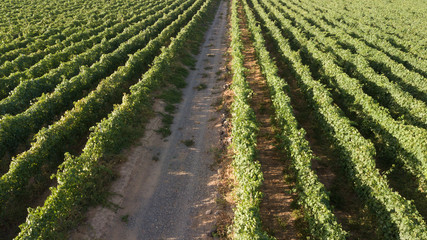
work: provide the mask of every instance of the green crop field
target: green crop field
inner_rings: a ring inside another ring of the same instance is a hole
[[[366,239],[357,237],[358,227],[348,225],[348,217],[334,216],[345,207],[337,199],[337,195],[325,177],[318,177],[311,163],[321,161],[311,147],[317,148],[312,133],[307,134],[302,127],[309,115],[313,115],[313,121],[308,124],[316,125],[316,134],[321,135],[333,151],[344,173],[339,176],[352,185],[350,189],[368,210],[371,219],[370,223],[357,223],[370,225],[375,235],[368,237],[374,239],[427,239],[426,217],[427,163],[427,41],[427,10],[425,1],[354,1],[336,0],[332,1],[314,0],[232,0],[231,25],[233,79],[237,99],[233,108],[235,161],[238,182],[239,196],[234,218],[233,237],[237,239],[262,239],[273,238],[274,231],[265,231],[259,207],[262,197],[262,174],[259,169],[263,162],[257,163],[256,138],[249,133],[254,132],[256,120],[250,106],[251,90],[245,82],[244,49],[254,47],[258,64],[267,83],[283,148],[287,154],[293,171],[298,201],[308,229],[307,235],[319,239]],[[295,112],[297,97],[294,91],[299,91],[308,105],[303,117]],[[252,43],[243,44],[242,29],[249,30]]]
[[[235,239],[311,239],[427,239],[427,0],[229,0],[221,0],[229,3],[229,51],[222,53],[224,59],[228,58],[230,69],[227,73],[233,95],[229,110],[231,124],[230,143],[234,185],[231,222],[221,237]],[[89,206],[108,205],[108,187],[115,178],[116,155],[131,145],[141,134],[152,113],[153,100],[161,92],[183,78],[185,59],[193,57],[220,0],[50,0],[0,0],[0,239],[67,239],[70,231],[82,224]],[[286,230],[295,223],[285,223],[278,216],[276,225],[268,223],[265,212],[269,205],[263,182],[269,173],[264,169],[262,140],[266,133],[258,116],[268,116],[275,131],[268,138],[275,139],[275,151],[283,158],[285,169],[280,177],[289,183],[291,190],[279,189],[275,191],[289,193],[293,214],[291,218],[299,218],[295,231]],[[265,91],[272,106],[267,110],[253,99],[259,92],[250,80],[255,70],[266,84]]]
[[[1,111],[0,132],[1,177],[0,182],[0,226],[3,237],[15,233],[18,225],[22,223],[16,239],[63,239],[65,230],[72,228],[80,213],[89,205],[101,201],[96,193],[111,176],[111,172],[108,168],[108,155],[118,151],[129,140],[124,137],[133,131],[131,125],[147,115],[151,99],[151,92],[161,86],[169,71],[189,40],[189,36],[196,33],[215,1],[190,0],[182,1],[169,0],[161,1],[49,1],[1,1],[0,40]],[[27,210],[50,186],[52,191],[42,205],[36,209],[30,210],[27,217]],[[52,182],[53,175],[57,183]]]

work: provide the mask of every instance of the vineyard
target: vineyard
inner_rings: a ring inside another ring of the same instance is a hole
[[[132,139],[124,137],[130,135],[137,124],[142,124],[148,116],[153,91],[164,85],[170,69],[177,68],[174,62],[181,57],[191,35],[197,34],[207,15],[216,3],[210,0],[164,1],[41,1],[2,1],[1,52],[1,103],[0,137],[1,141],[0,220],[2,233],[13,234],[21,223],[16,239],[62,239],[66,230],[72,228],[79,217],[78,213],[85,210],[89,204],[100,203],[101,198],[97,193],[101,191],[102,185],[112,177],[108,162],[110,154],[118,151]],[[50,193],[41,206],[30,210],[26,217],[27,209],[50,187]],[[55,185],[51,178],[57,179]]]
[[[140,138],[153,115],[153,103],[170,91],[174,96],[185,87],[185,76],[204,79],[211,73],[200,74],[195,70],[216,72],[216,84],[224,84],[219,92],[232,91],[231,104],[224,103],[222,125],[230,129],[221,131],[229,140],[221,158],[231,160],[232,178],[223,180],[231,185],[230,200],[216,199],[217,205],[230,205],[226,213],[217,215],[216,230],[208,236],[240,239],[427,239],[427,10],[425,1],[383,0],[366,1],[322,0],[137,0],[94,1],[72,0],[0,0],[0,239],[67,239],[72,231],[84,222],[89,208],[97,205],[108,206],[111,193],[106,189],[116,178],[120,155]],[[222,40],[215,32],[203,39],[213,18],[218,28],[220,18],[228,22],[228,51],[207,53],[202,48],[217,50]],[[182,143],[201,152],[214,152],[197,142],[178,140],[176,132],[200,122],[182,123],[184,118],[177,118],[180,125],[162,136],[161,142]],[[199,85],[190,84],[183,97],[185,103],[189,91],[205,91],[205,95],[213,95],[213,83],[203,82]],[[229,61],[222,74],[217,65],[207,66],[210,61]],[[158,154],[149,161],[177,157]],[[195,181],[190,185],[202,188],[204,183]],[[232,219],[228,222],[220,223],[226,214]],[[204,116],[204,123],[218,120]],[[223,5],[226,15],[219,17]],[[122,215],[122,222],[127,222],[127,215]],[[177,194],[173,183],[167,182]],[[166,108],[176,108],[169,102]],[[188,219],[175,219],[180,223]],[[198,63],[193,58],[200,55]]]
[[[233,239],[273,239],[277,234],[263,224],[262,207],[263,185],[262,161],[257,159],[257,150],[260,155],[263,150],[257,148],[257,120],[254,113],[256,103],[251,100],[257,93],[245,80],[251,70],[244,67],[245,58],[250,54],[246,49],[254,48],[258,66],[268,87],[274,117],[278,130],[278,142],[286,154],[295,182],[296,199],[308,230],[305,234],[316,239],[427,239],[427,230],[425,221],[426,193],[427,134],[425,120],[427,111],[426,98],[426,27],[420,23],[425,20],[425,9],[416,11],[416,3],[420,8],[423,1],[416,1],[410,6],[401,1],[393,1],[396,5],[383,1],[364,2],[326,1],[236,0],[231,3],[231,49],[235,99],[232,109],[234,159],[233,164],[237,181],[237,206],[234,217]],[[326,176],[325,169],[337,179],[350,183],[351,187],[345,190],[353,192],[370,217],[368,221],[358,223],[367,226],[374,235],[363,236],[362,230],[349,223],[349,218],[357,222],[350,210],[343,217],[344,208],[350,208],[339,201],[343,191],[337,190]],[[321,136],[331,150],[330,157],[318,156],[328,151],[318,151],[319,145],[313,134]],[[333,164],[332,158],[336,158],[342,171],[320,165]],[[243,31],[249,31],[248,36],[243,36]],[[307,105],[301,107],[301,100]]]

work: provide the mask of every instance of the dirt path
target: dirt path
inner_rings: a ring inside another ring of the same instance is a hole
[[[88,222],[74,232],[71,239],[174,239],[213,239],[208,235],[214,227],[215,221],[218,175],[216,171],[212,171],[215,149],[219,147],[220,129],[220,118],[219,113],[215,112],[214,102],[220,95],[223,82],[218,82],[218,73],[224,70],[225,63],[223,54],[226,50],[227,12],[227,3],[223,0],[213,22],[207,33],[200,53],[197,57],[196,70],[191,70],[187,80],[188,85],[183,91],[183,100],[178,107],[178,111],[174,116],[174,122],[171,127],[172,135],[163,140],[155,131],[162,125],[160,116],[153,118],[148,125],[145,135],[140,141],[140,145],[129,150],[126,162],[121,166],[119,179],[113,183],[112,189],[117,195],[112,198],[112,202],[121,207],[116,213],[110,209],[99,207],[88,212]],[[162,103],[158,101],[155,105],[155,109],[163,109]],[[196,87],[203,83],[207,87],[204,89]]]

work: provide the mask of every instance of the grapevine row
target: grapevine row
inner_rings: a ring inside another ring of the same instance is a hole
[[[3,58],[8,60],[0,66],[0,77],[6,77],[13,73],[21,72],[29,68],[45,57],[60,51],[65,48],[69,47],[73,44],[92,38],[102,32],[109,28],[115,24],[119,23],[119,21],[114,21],[105,19],[102,25],[94,26],[83,26],[73,29],[73,33],[62,41],[54,41],[59,36],[54,35],[52,40],[47,39],[37,46],[32,53],[25,52],[24,49],[17,49],[1,56]],[[45,44],[53,41],[53,44],[49,46],[45,46],[40,44]]]
[[[58,186],[52,189],[52,193],[45,202],[43,206],[30,211],[26,222],[20,226],[22,231],[15,239],[53,239],[57,236],[56,229],[70,228],[70,223],[75,212],[86,208],[85,204],[95,201],[97,194],[104,183],[105,176],[109,170],[102,164],[104,156],[111,152],[115,152],[124,145],[122,135],[126,135],[132,130],[128,127],[140,118],[141,113],[149,107],[150,94],[163,80],[164,72],[169,70],[170,66],[185,46],[185,41],[190,38],[193,31],[202,23],[210,9],[214,6],[215,0],[207,0],[201,7],[188,24],[182,29],[167,48],[155,59],[151,68],[144,74],[139,82],[131,87],[131,92],[123,98],[122,104],[115,107],[112,113],[93,128],[82,154],[77,157],[68,156],[60,168],[57,175],[58,181]]]
[[[238,0],[231,1],[231,27],[230,31],[231,39],[231,54],[232,58],[231,63],[233,75],[231,89],[234,91],[233,102],[230,110],[232,115],[232,133],[231,131],[233,154],[233,160],[232,164],[234,171],[234,175],[237,182],[236,191],[237,198],[232,229],[233,229],[233,239],[271,239],[262,229],[259,211],[259,207],[262,197],[262,193],[260,190],[263,180],[263,175],[260,164],[256,160],[256,142],[258,129],[256,125],[255,114],[253,110],[249,105],[250,97],[252,91],[246,81],[245,76],[244,57],[242,52],[243,46],[240,29],[238,12],[237,8],[238,4]]]
[[[325,53],[318,49],[314,42],[305,37],[300,30],[292,26],[290,20],[284,18],[280,11],[275,10],[274,14],[280,22],[282,29],[292,35],[298,43],[305,48],[306,55],[311,55],[310,61],[318,63],[312,63],[312,65],[316,64],[320,67],[325,80],[329,86],[336,88],[342,96],[342,102],[349,108],[354,108],[366,126],[379,135],[388,143],[387,150],[394,154],[399,153],[398,159],[403,162],[404,166],[418,181],[420,189],[424,192],[427,190],[427,163],[426,159],[427,153],[427,131],[424,129],[405,124],[392,118],[386,109],[382,107],[372,98],[363,92],[362,86],[358,80],[350,77],[335,63],[334,58],[330,53]],[[274,8],[267,1],[263,1],[270,9]]]
[[[390,80],[399,84],[404,90],[409,92],[415,97],[427,103],[427,79],[418,73],[409,70],[403,65],[396,62],[384,53],[370,46],[348,34],[348,28],[342,28],[332,27],[323,20],[317,20],[312,22],[320,25],[328,31],[338,37],[345,46],[350,46],[351,49],[367,59],[372,67],[381,73],[385,73]],[[310,16],[317,16],[310,11]]]
[[[284,38],[279,29],[260,5],[257,0],[252,0],[252,3],[258,15],[262,20],[264,26],[268,29],[268,33],[272,36],[281,55],[281,59],[286,62],[293,72],[300,86],[316,113],[319,122],[326,135],[329,136],[337,149],[341,154],[341,160],[346,169],[348,175],[354,184],[355,190],[361,199],[363,199],[377,218],[379,224],[378,229],[386,239],[395,239],[399,237],[406,239],[423,239],[427,238],[427,231],[425,222],[412,204],[397,193],[392,191],[388,185],[387,181],[381,176],[378,170],[375,166],[375,149],[372,143],[363,138],[357,130],[352,126],[350,121],[344,117],[342,111],[334,105],[329,92],[318,82],[313,79],[309,67],[303,64],[300,54],[292,49],[288,40]],[[270,12],[278,14],[277,10],[269,8]]]
[[[3,69],[0,69],[6,76],[5,68],[15,72],[14,65],[19,66],[19,70],[4,78],[0,81],[0,97],[3,98],[14,88],[21,82],[31,80],[31,79],[41,77],[52,69],[57,68],[62,63],[72,60],[73,56],[83,53],[94,46],[112,37],[115,33],[123,30],[130,23],[143,19],[139,17],[135,17],[127,22],[122,22],[115,26],[112,21],[107,25],[107,29],[89,30],[91,31],[87,37],[94,35],[85,41],[84,35],[79,39],[69,46],[62,49],[60,48],[64,45],[53,46],[54,52],[37,62],[38,58],[43,52],[39,51],[29,56],[24,55],[9,64],[2,65]]]
[[[337,16],[332,16],[332,13],[322,13],[318,11],[315,7],[303,7],[291,2],[285,3],[291,8],[290,4],[294,4],[294,6],[298,6],[300,10],[306,12],[310,11],[310,16],[317,16],[326,20],[335,27],[338,27],[344,30],[349,34],[350,34],[354,37],[359,38],[371,47],[372,47],[387,54],[390,58],[399,63],[404,65],[407,68],[412,71],[416,71],[424,77],[427,77],[427,62],[419,57],[402,50],[400,48],[393,45],[389,42],[380,37],[377,30],[366,31],[366,27],[351,27],[357,22],[354,20],[350,21],[349,24],[336,20]],[[349,21],[347,16],[345,21]]]
[[[98,80],[108,76],[121,64],[127,61],[128,55],[145,46],[148,42],[168,25],[190,4],[191,0],[187,0],[184,4],[172,11],[169,10],[172,8],[165,8],[166,11],[171,11],[166,15],[162,15],[167,12],[161,11],[157,14],[151,16],[134,30],[118,37],[119,43],[133,34],[137,34],[110,53],[102,56],[101,60],[94,64],[89,68],[85,68],[76,76],[67,81],[62,81],[56,88],[54,92],[43,96],[34,104],[24,112],[13,116],[6,115],[0,121],[0,156],[13,149],[19,144],[23,142],[32,132],[36,132],[45,124],[50,121],[57,115],[71,107],[72,102],[77,100],[84,96],[86,91],[96,84]],[[115,47],[104,43],[103,47]],[[147,27],[146,23],[152,23],[153,25]],[[142,26],[143,32],[138,28]]]
[[[328,36],[322,30],[324,29],[318,29],[305,20],[304,16],[297,15],[282,6],[279,6],[285,13],[305,28],[304,32],[315,35],[317,44],[324,45],[324,49],[328,48],[330,50],[338,57],[338,62],[346,73],[359,79],[362,83],[367,85],[366,90],[378,101],[395,113],[394,115],[403,116],[409,123],[426,128],[427,126],[427,105],[423,102],[414,98],[409,93],[402,90],[400,86],[394,82],[390,82],[384,75],[377,74],[374,69],[370,67],[369,63],[364,57],[357,54],[353,54],[350,50],[345,50],[340,46],[338,41]],[[317,23],[321,19],[312,17]]]
[[[190,8],[188,6],[191,1],[187,1],[177,8],[164,16],[166,19],[182,13],[174,22],[167,26],[159,26],[162,31],[159,36],[150,41],[144,48],[131,55],[125,66],[121,67],[113,74],[104,80],[86,97],[80,100],[74,104],[74,108],[64,114],[60,120],[51,125],[47,128],[42,129],[35,137],[35,141],[29,150],[21,154],[12,161],[9,171],[0,178],[0,218],[9,217],[15,211],[21,212],[25,208],[25,204],[20,202],[33,196],[34,193],[45,187],[50,175],[51,171],[57,167],[58,163],[58,156],[62,155],[67,149],[67,145],[73,145],[73,141],[77,141],[88,133],[91,126],[104,117],[111,111],[113,105],[119,102],[122,95],[131,83],[137,81],[136,77],[148,68],[154,57],[159,54],[160,48],[188,22],[202,4],[203,0],[197,0]],[[149,28],[145,31],[156,32],[154,29]],[[34,179],[33,183],[29,182],[30,179]],[[183,10],[187,6],[187,10]]]
[[[147,2],[138,4],[132,7],[137,10],[131,14],[125,16],[119,20],[116,15],[118,10],[125,9],[129,6],[124,5],[120,6],[116,11],[110,13],[103,18],[98,20],[94,22],[90,22],[86,25],[84,25],[71,29],[71,31],[59,32],[56,33],[43,40],[41,39],[36,39],[30,44],[24,48],[18,48],[3,54],[0,57],[0,66],[6,61],[11,61],[19,56],[23,54],[28,55],[32,54],[42,49],[43,56],[52,51],[46,51],[49,49],[53,49],[52,46],[60,44],[69,45],[73,42],[77,42],[81,40],[83,35],[86,38],[94,34],[92,32],[97,28],[101,28],[105,25],[110,24],[110,22],[115,22],[117,23],[124,20],[127,21],[131,17],[141,13],[145,10],[149,9],[149,6],[154,5],[148,1]]]
[[[25,30],[19,30],[20,36],[15,38],[4,41],[0,46],[0,53],[3,54],[9,51],[27,46],[38,40],[42,40],[43,41],[49,38],[52,34],[61,33],[67,36],[77,27],[83,26],[88,23],[104,16],[99,14],[99,7],[94,6],[90,8],[92,10],[84,10],[84,14],[79,14],[80,16],[79,21],[75,18],[77,13],[81,11],[80,6],[70,6],[70,4],[65,4],[68,8],[69,16],[65,17],[62,22],[58,12],[52,17],[54,17],[54,22],[50,24],[46,22],[33,25],[32,27],[36,26],[36,29],[29,29],[27,33]],[[4,14],[0,16],[6,16],[8,20],[0,22],[8,22],[8,26],[15,28],[19,28],[8,15],[12,15],[13,18],[18,16],[15,14],[11,14],[11,7],[6,7],[8,14]],[[31,7],[38,6],[45,6],[46,2],[39,5],[35,4],[25,4],[22,6],[27,6]],[[23,9],[19,9],[21,13],[28,13],[37,12],[37,10],[30,10],[27,12]],[[17,19],[24,20],[27,26],[31,26],[27,18],[19,18]],[[120,8],[123,3],[117,3],[115,8]],[[41,10],[40,13],[45,13],[50,11]],[[51,4],[59,4],[51,1],[47,1]],[[65,10],[66,8],[62,7],[59,9]],[[45,21],[48,18],[44,18],[41,20]],[[9,34],[14,31],[8,30]],[[17,5],[16,1],[14,5]],[[80,2],[81,5],[84,2]],[[109,6],[108,4],[103,6]],[[32,16],[33,19],[36,16]],[[47,27],[47,29],[43,28]]]
[[[300,204],[303,206],[305,219],[309,224],[311,235],[316,239],[346,239],[346,233],[337,222],[329,203],[329,196],[323,184],[319,182],[318,178],[311,168],[311,161],[314,157],[311,150],[308,142],[305,138],[305,133],[304,129],[298,129],[298,123],[294,116],[290,100],[283,89],[290,89],[284,80],[277,76],[278,71],[277,67],[272,60],[266,48],[266,44],[262,34],[262,30],[256,23],[256,19],[246,1],[243,1],[249,28],[252,33],[254,44],[257,53],[258,61],[271,91],[273,105],[275,109],[275,117],[282,130],[281,137],[285,143],[286,148],[294,170],[296,174],[296,186],[298,193]]]
[[[104,4],[100,2],[75,1],[76,4],[72,5],[68,3],[63,3],[62,5],[58,2],[47,1],[38,1],[39,5],[33,1],[31,5],[24,1],[14,2],[12,7],[6,7],[7,13],[0,14],[0,16],[8,18],[0,22],[6,23],[7,28],[6,30],[8,35],[16,35],[3,39],[3,43],[0,47],[0,53],[4,53],[11,50],[28,46],[36,40],[45,40],[53,33],[62,33],[66,35],[75,28],[86,25],[90,22],[98,22],[110,12],[116,11],[122,7],[127,5],[128,7],[119,12],[128,11],[130,14],[129,7],[132,8],[137,2],[124,3],[119,1],[109,4]],[[55,6],[49,6],[57,11],[54,12],[41,9],[39,10],[34,8],[42,7],[53,4]],[[30,14],[30,16],[19,16],[19,14]],[[14,22],[14,17],[22,22]],[[13,12],[13,7],[18,7],[18,9]],[[66,12],[65,16],[60,13],[61,11]],[[29,7],[34,9],[24,10]],[[121,15],[116,14],[116,18]],[[24,27],[20,24],[24,23]],[[88,7],[86,9],[84,5]]]
[[[360,34],[367,37],[367,41],[371,36],[375,35],[374,38],[379,37],[384,41],[380,41],[395,48],[400,49],[414,56],[414,57],[424,61],[427,60],[426,56],[427,52],[423,46],[423,42],[418,39],[411,38],[412,34],[397,35],[393,33],[388,31],[390,29],[382,28],[380,24],[384,21],[366,22],[362,22],[365,18],[360,18],[356,16],[353,16],[353,12],[338,10],[340,9],[334,8],[335,9],[326,8],[325,5],[318,2],[312,1],[304,1],[303,4],[312,6],[311,10],[318,12],[322,14],[329,15],[334,15],[337,21],[334,23],[340,23],[344,24],[348,26],[356,25],[365,34]],[[415,18],[414,20],[423,20]],[[391,14],[386,17],[392,16]],[[395,23],[400,21],[396,20]]]
[[[144,19],[130,26],[126,23],[122,23],[109,30],[109,35],[116,34],[116,36],[108,40],[105,40],[79,55],[75,55],[70,61],[61,63],[61,64],[58,68],[50,70],[50,72],[38,78],[33,79],[30,81],[21,81],[19,85],[12,91],[8,97],[0,101],[0,115],[9,114],[13,115],[23,111],[29,106],[30,101],[44,93],[52,91],[58,84],[78,74],[83,66],[90,66],[101,59],[100,58],[103,54],[107,54],[116,49],[119,45],[128,40],[143,29],[156,21],[162,13],[166,12],[170,8],[163,9],[167,3],[171,1],[167,1],[163,3],[153,6],[143,14],[139,15],[134,19]]]

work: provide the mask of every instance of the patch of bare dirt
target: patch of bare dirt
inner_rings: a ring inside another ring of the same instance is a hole
[[[229,87],[231,84],[231,75],[227,72],[225,75],[225,81],[224,90],[221,97],[221,103],[220,107],[221,117],[221,151],[217,161],[219,169],[218,170],[219,177],[218,192],[219,194],[217,200],[219,211],[216,221],[216,235],[221,239],[229,239],[228,234],[228,230],[232,223],[233,217],[234,216],[233,209],[235,206],[235,198],[233,191],[235,184],[235,180],[231,163],[232,161],[232,151],[230,147],[231,140],[231,127],[230,120],[231,116],[229,112],[233,98],[233,92]]]
[[[219,209],[219,214],[216,220],[216,236],[221,239],[230,239],[229,235],[229,228],[232,224],[234,214],[233,209],[235,206],[235,198],[233,190],[235,186],[235,179],[232,166],[232,156],[233,152],[230,146],[232,140],[231,135],[231,125],[230,121],[231,117],[230,111],[233,100],[234,94],[230,88],[232,81],[230,47],[230,40],[229,32],[230,26],[228,23],[227,27],[227,38],[223,40],[227,47],[224,55],[226,59],[226,66],[225,71],[221,77],[221,79],[225,81],[221,97],[217,100],[217,109],[221,114],[221,120],[222,124],[221,131],[221,153],[218,160],[219,170],[218,169],[219,181],[218,189],[219,197],[217,201]],[[230,12],[226,15],[227,21],[230,24]]]

